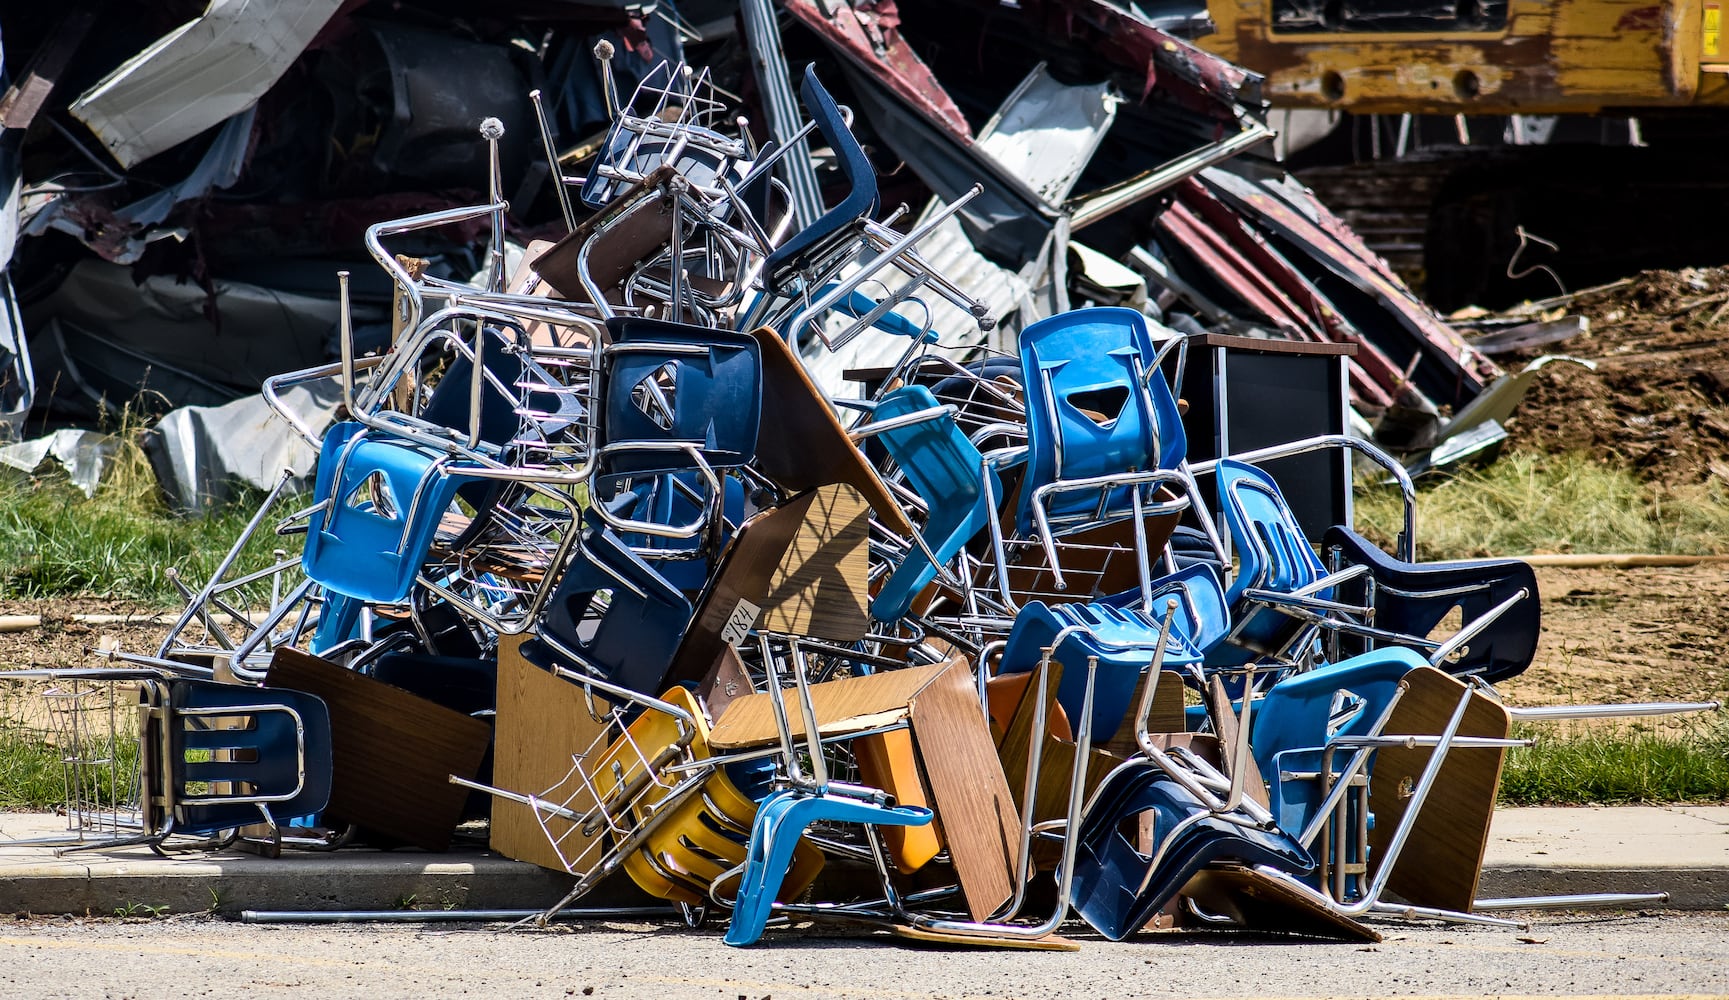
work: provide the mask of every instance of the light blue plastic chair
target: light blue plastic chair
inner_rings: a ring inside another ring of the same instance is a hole
[[[1240,567],[1225,595],[1237,619],[1230,641],[1238,650],[1221,649],[1209,662],[1215,665],[1234,665],[1245,661],[1242,650],[1264,655],[1276,652],[1303,628],[1302,620],[1253,603],[1255,595],[1288,596],[1318,581],[1327,574],[1274,480],[1259,468],[1228,459],[1219,461],[1215,470],[1219,501]],[[1325,588],[1304,596],[1325,602],[1332,599],[1333,588]]]
[[[330,591],[373,603],[396,604],[407,599],[444,515],[460,487],[475,480],[448,472],[449,457],[350,422],[332,426],[324,438],[315,481],[314,501],[326,505],[314,514],[305,539],[302,562],[306,575]]]
[[[1107,737],[1115,733],[1128,713],[1141,675],[1149,668],[1155,655],[1164,606],[1173,596],[1178,601],[1163,663],[1169,669],[1200,663],[1207,648],[1223,637],[1230,623],[1223,600],[1223,588],[1210,565],[1191,566],[1154,583],[1150,613],[1139,605],[1140,591],[1101,603],[1053,605],[1034,600],[1021,608],[1005,647],[999,673],[1021,673],[1036,669],[1043,648],[1054,645],[1053,659],[1066,666],[1056,697],[1071,720],[1077,719],[1085,700],[1086,662],[1095,655],[1099,661],[1092,719],[1093,731]]]
[[[1283,677],[1254,707],[1250,749],[1262,774],[1268,781],[1274,815],[1282,828],[1299,832],[1309,824],[1323,800],[1319,781],[1282,779],[1285,773],[1318,773],[1327,744],[1342,737],[1374,736],[1404,676],[1428,662],[1406,647],[1388,647],[1309,671]],[[1350,754],[1336,753],[1331,766],[1336,773],[1344,769]],[[1364,773],[1372,772],[1372,757]]]
[[[913,545],[880,588],[870,607],[872,616],[882,622],[896,622],[908,613],[916,596],[938,576],[940,566],[949,562],[983,529],[994,514],[989,498],[1002,495],[1001,485],[994,470],[985,467],[982,456],[949,415],[938,410],[931,419],[881,432],[875,436],[903,472],[908,483],[924,502],[929,514],[921,534],[925,546]],[[926,387],[908,384],[885,395],[874,407],[873,423],[929,410],[936,410],[939,405]],[[988,479],[991,489],[987,495],[982,485]]]
[[[732,919],[724,939],[726,944],[742,948],[760,940],[781,884],[787,872],[804,829],[816,822],[844,822],[888,826],[917,827],[929,824],[935,815],[927,808],[911,806],[887,806],[833,794],[817,794],[803,789],[790,789],[768,797],[759,807],[752,828],[745,866],[734,905]]]

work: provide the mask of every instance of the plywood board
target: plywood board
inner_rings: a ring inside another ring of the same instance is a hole
[[[810,492],[798,529],[771,577],[759,627],[770,631],[843,643],[856,642],[868,632],[868,584],[869,508],[861,494],[848,485],[829,485]]]
[[[935,810],[970,913],[975,921],[985,921],[1012,897],[1020,858],[1021,820],[992,740],[967,661],[959,656],[947,662],[931,682],[912,697],[910,721],[914,745]]]
[[[332,737],[332,788],[327,815],[434,852],[447,849],[470,791],[449,782],[450,775],[475,779],[492,737],[492,729],[484,722],[299,650],[283,647],[274,653],[265,685],[307,692],[324,699],[330,710]]]
[[[858,677],[841,678],[808,686],[820,733],[825,736],[865,730],[907,718],[911,698],[947,668],[947,663],[886,671]],[[769,692],[748,695],[733,701],[711,731],[709,745],[716,750],[732,750],[767,745],[780,739]],[[783,691],[790,728],[795,739],[803,739],[805,728],[796,690],[790,687]]]
[[[770,328],[761,328],[750,333],[760,346],[763,369],[763,403],[757,461],[764,474],[787,490],[805,490],[836,483],[847,483],[859,491],[887,529],[905,537],[913,533],[912,525],[871,464],[853,442],[791,348]]]
[[[721,558],[711,583],[700,599],[669,671],[669,683],[697,682],[707,675],[726,646],[738,644],[751,627],[842,642],[857,641],[868,626],[868,511],[856,490],[844,485],[830,485],[804,493],[771,510],[757,514],[740,527]]]
[[[1046,677],[1047,721],[1032,809],[1034,822],[1044,822],[1066,817],[1077,746],[1073,741],[1054,736],[1049,713],[1057,711],[1056,693],[1061,681],[1062,663],[1052,660]],[[1036,685],[1026,684],[1022,696],[997,741],[997,752],[1017,807],[1026,808],[1023,798],[1033,731]],[[1089,795],[1124,758],[1091,748],[1086,766],[1084,796]],[[1035,862],[1045,868],[1056,856],[1053,851],[1035,851]]]
[[[742,641],[744,632],[756,624],[773,576],[801,526],[805,511],[814,501],[814,495],[805,495],[751,517],[737,530],[722,555],[708,587],[699,600],[668,673],[668,684],[698,681],[707,674],[727,646]]]
[[[1386,888],[1412,904],[1468,912],[1475,898],[1505,752],[1503,748],[1451,748],[1389,878]],[[1370,780],[1369,807],[1376,820],[1369,837],[1371,865],[1386,857],[1386,848],[1409,803],[1408,791],[1418,781],[1433,752],[1430,748],[1385,748],[1377,752]],[[1434,667],[1419,667],[1405,676],[1409,689],[1395,707],[1383,732],[1388,735],[1441,735],[1467,686]],[[1458,733],[1464,736],[1507,738],[1512,722],[1506,708],[1482,693],[1474,693]]]
[[[588,752],[606,733],[606,725],[593,719],[581,688],[524,660],[518,652],[522,636],[504,636],[499,640],[498,679],[493,784],[502,789],[534,795],[563,780],[572,766],[573,756]],[[490,829],[490,847],[504,856],[558,870],[565,867],[529,805],[495,798]],[[550,818],[545,821],[553,834],[565,838],[567,854],[582,847],[566,821]],[[593,800],[572,804],[578,813],[593,805]],[[605,703],[597,701],[596,708],[604,712]]]
[[[1186,727],[1183,676],[1173,671],[1161,671],[1153,702],[1149,709],[1147,730],[1151,733],[1182,733]],[[1144,671],[1129,702],[1130,709],[1114,734],[1100,748],[1106,751],[1124,757],[1134,754],[1138,748],[1135,739],[1136,725],[1135,714],[1152,674]]]

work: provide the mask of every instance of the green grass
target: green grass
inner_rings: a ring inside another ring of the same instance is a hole
[[[256,496],[197,517],[174,515],[162,498],[146,460],[135,444],[125,444],[95,495],[87,498],[61,476],[0,478],[0,598],[103,597],[170,606],[183,603],[166,574],[170,566],[179,570],[182,581],[196,588],[207,579],[256,509]],[[266,566],[273,548],[296,548],[298,540],[277,538],[264,527],[242,556],[241,569]]]
[[[1580,454],[1547,455],[1513,451],[1487,466],[1419,484],[1417,508],[1418,555],[1422,560],[1557,553],[1720,554],[1729,551],[1729,488],[1719,482],[1693,487],[1671,487],[1641,483],[1631,472],[1607,468]],[[1397,491],[1379,487],[1359,492],[1356,507],[1359,530],[1389,548],[1403,512]]]
[[[37,736],[14,728],[0,729],[0,811],[19,810],[39,810],[65,805],[67,796],[66,777],[62,750]],[[132,777],[136,771],[138,745],[136,739],[115,741],[118,764],[89,765],[85,772],[90,789],[95,792],[98,806],[114,806],[109,783],[115,767],[119,767],[117,791],[119,799],[126,800],[132,791]]]
[[[1729,801],[1729,720],[1718,717],[1677,733],[1637,728],[1586,729],[1558,735],[1552,727],[1516,726],[1514,736],[1536,739],[1534,746],[1509,751],[1500,786],[1500,802],[1509,805],[1546,805],[1711,802]]]

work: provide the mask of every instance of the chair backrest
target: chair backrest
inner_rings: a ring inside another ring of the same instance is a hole
[[[744,465],[755,456],[762,408],[762,365],[758,343],[748,335],[663,321],[615,318],[607,323],[614,342],[605,352],[601,442],[610,448],[631,443],[684,443],[696,447],[711,467]],[[609,451],[608,471],[622,473],[673,471],[690,468],[690,459],[677,451]]]
[[[1215,473],[1220,504],[1239,566],[1225,595],[1234,609],[1245,591],[1253,589],[1282,593],[1291,593],[1320,579],[1326,572],[1274,480],[1261,469],[1228,459],[1219,461]],[[1303,626],[1296,618],[1261,607],[1238,621],[1235,641],[1242,647],[1262,653],[1275,651]],[[1308,596],[1324,600],[1332,599],[1331,587]]]
[[[1426,666],[1426,660],[1404,647],[1388,647],[1309,671],[1287,675],[1278,681],[1254,707],[1250,743],[1257,765],[1265,775],[1275,775],[1274,755],[1289,750],[1323,747],[1336,736],[1372,736],[1401,680],[1414,668]]]
[[[1156,469],[1174,470],[1186,458],[1186,440],[1176,402],[1163,378],[1149,370],[1155,354],[1147,318],[1133,309],[1111,307],[1076,310],[1033,323],[1020,333],[1020,352],[1024,376],[1029,452],[1028,484],[1023,490],[1019,521],[1022,532],[1031,531],[1030,490],[1052,482]],[[1093,509],[1098,499],[1082,492],[1055,503],[1052,512],[1060,516],[1067,507]]]
[[[872,617],[890,623],[906,615],[918,593],[938,575],[938,567],[952,558],[987,525],[993,514],[988,498],[1002,495],[995,471],[984,467],[982,456],[950,416],[941,413],[932,419],[882,432],[877,437],[926,506],[929,513],[921,535],[937,564],[916,544],[886,580],[871,605]],[[909,384],[884,395],[872,413],[879,422],[938,407],[928,388]],[[992,488],[988,496],[982,487],[983,477],[989,477]]]
[[[619,537],[599,523],[591,513],[576,553],[552,595],[537,632],[580,660],[578,667],[616,685],[648,696],[664,690],[673,655],[691,620],[692,606],[686,595],[633,553]],[[534,660],[536,652],[525,642],[522,655]]]
[[[1492,683],[1520,674],[1532,663],[1541,631],[1541,605],[1535,571],[1527,561],[1508,559],[1410,563],[1390,556],[1346,526],[1332,526],[1322,538],[1323,552],[1337,553],[1344,565],[1368,565],[1369,574],[1339,586],[1340,600],[1358,604],[1370,603],[1367,581],[1373,580],[1374,625],[1381,630],[1424,639],[1457,607],[1463,623],[1469,623],[1525,589],[1530,596],[1509,608],[1469,641],[1457,657],[1437,665],[1454,676],[1475,676]],[[1347,652],[1358,652],[1365,643],[1347,633],[1339,639]]]
[[[279,820],[323,811],[330,798],[332,765],[331,728],[328,708],[320,698],[304,692],[179,679],[169,686],[166,780],[172,784],[176,832],[209,833],[262,821],[261,803]]]
[[[458,489],[469,480],[446,472],[446,457],[399,439],[367,430],[359,423],[343,423],[326,432],[317,469],[314,499],[329,505],[313,515],[304,544],[303,567],[308,577],[330,590],[359,599],[381,603],[399,603],[407,598],[443,517]]]
[[[844,198],[815,221],[792,235],[771,253],[765,261],[763,274],[771,292],[777,292],[805,266],[829,247],[831,241],[845,234],[851,227],[874,214],[878,206],[878,191],[875,171],[862,147],[846,125],[838,105],[817,77],[813,66],[807,66],[800,88],[801,101],[815,123],[817,130],[836,155],[838,166],[849,188]]]

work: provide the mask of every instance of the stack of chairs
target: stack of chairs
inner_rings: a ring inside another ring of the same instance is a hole
[[[936,294],[990,327],[994,317],[917,251],[935,221],[899,233],[880,212],[876,176],[842,109],[808,70],[800,94],[813,124],[784,144],[757,149],[701,75],[668,65],[626,102],[587,177],[569,178],[551,161],[570,233],[506,275],[504,186],[494,161],[486,204],[373,225],[366,245],[397,286],[397,332],[387,352],[359,358],[345,317],[340,362],[272,378],[265,395],[320,451],[312,496],[273,489],[213,578],[196,590],[159,650],[128,665],[177,677],[155,694],[162,770],[155,838],[284,818],[318,831],[341,729],[303,702],[294,740],[279,731],[294,692],[270,681],[293,656],[418,692],[491,735],[491,769],[436,778],[486,795],[496,833],[508,817],[538,830],[539,859],[575,876],[573,891],[542,920],[618,873],[698,921],[725,914],[727,944],[748,946],[789,921],[847,920],[916,939],[1060,949],[1071,910],[1111,939],[1170,924],[1288,929],[1355,940],[1375,937],[1362,918],[1400,914],[1473,920],[1471,889],[1427,892],[1409,859],[1427,849],[1472,853],[1468,836],[1431,830],[1429,799],[1476,797],[1507,746],[1506,711],[1489,685],[1529,664],[1538,627],[1536,582],[1525,565],[1506,561],[1428,565],[1412,562],[1414,518],[1391,556],[1341,525],[1313,546],[1258,461],[1315,447],[1348,447],[1387,467],[1411,495],[1402,469],[1363,441],[1331,438],[1191,465],[1173,378],[1186,340],[1129,308],[1088,308],[1024,324],[1014,354],[944,353],[918,296]],[[293,752],[301,779],[222,805],[187,795],[176,720],[207,713],[210,677],[243,691],[219,711],[271,716],[259,759]],[[391,237],[474,219],[491,223],[489,270],[474,284],[431,278],[387,248]],[[852,399],[830,399],[801,360],[861,336],[905,338],[905,353]],[[819,141],[831,149],[844,193],[816,223],[796,231],[775,162]],[[284,403],[286,388],[320,379],[341,385],[342,420],[320,433]],[[271,533],[288,540],[265,568],[239,573],[243,553]],[[526,683],[539,693],[535,730],[505,688]],[[1454,607],[1465,616],[1454,635],[1432,634]]]

